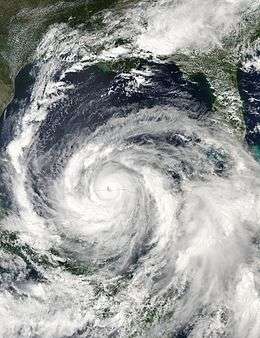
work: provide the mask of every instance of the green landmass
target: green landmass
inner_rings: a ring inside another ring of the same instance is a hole
[[[11,0],[13,1],[0,0],[0,112],[1,114],[12,98],[14,89],[14,80],[17,74],[22,67],[31,61],[32,56],[42,36],[49,26],[55,23],[66,23],[71,26],[76,26],[83,23],[86,24],[91,16],[104,8],[114,5],[119,1],[115,0],[94,0],[90,1],[82,0]]]
[[[96,21],[90,20],[94,14],[104,9],[121,4],[125,5],[131,1],[109,0],[24,0],[14,0],[10,1],[0,0],[0,114],[12,98],[14,89],[14,79],[21,68],[31,61],[33,53],[44,33],[51,24],[64,22],[71,26],[85,25],[87,29],[102,28],[102,22],[97,17]],[[245,132],[243,104],[239,94],[237,82],[237,69],[247,49],[254,46],[260,35],[260,19],[259,8],[247,14],[246,18],[242,17],[240,28],[224,40],[222,46],[204,53],[195,51],[187,53],[175,53],[172,58],[190,80],[201,83],[203,90],[208,91],[211,98],[213,110],[217,112],[219,117],[232,128],[239,138],[243,139]],[[122,44],[119,37],[114,46]],[[103,63],[102,67],[112,67]],[[116,68],[120,64],[116,62]],[[122,65],[123,69],[128,65]]]

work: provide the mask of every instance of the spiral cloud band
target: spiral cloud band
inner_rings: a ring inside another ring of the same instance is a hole
[[[199,95],[199,88],[183,79],[176,67],[170,64],[139,60],[138,67],[124,73],[103,70],[100,59],[94,62],[91,55],[80,49],[75,41],[84,38],[76,31],[67,32],[65,27],[54,26],[45,37],[37,51],[35,62],[25,71],[33,79],[23,93],[17,93],[14,102],[8,109],[2,128],[1,150],[4,159],[1,173],[3,193],[10,197],[8,211],[1,221],[7,237],[15,249],[4,252],[1,267],[4,271],[0,296],[1,337],[56,337],[221,337],[258,338],[260,330],[260,277],[259,273],[260,209],[260,179],[259,165],[230,132],[227,127],[221,127]]]

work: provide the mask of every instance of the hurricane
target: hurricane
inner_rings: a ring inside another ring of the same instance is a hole
[[[201,337],[257,338],[260,334],[260,178],[259,163],[250,150],[250,144],[242,140],[223,115],[216,114],[208,82],[188,79],[171,55],[182,52],[187,58],[192,49],[208,54],[213,48],[221,48],[230,35],[238,34],[243,16],[257,10],[256,1],[185,1],[126,2],[118,8],[103,9],[93,16],[90,25],[73,27],[63,23],[53,23],[43,35],[31,60],[16,76],[14,97],[1,118],[0,147],[1,252],[0,315],[0,338],[40,338],[163,337],[168,338]],[[258,74],[259,54],[256,44],[251,58],[248,45],[241,70],[247,75]],[[244,132],[249,140],[253,129]]]

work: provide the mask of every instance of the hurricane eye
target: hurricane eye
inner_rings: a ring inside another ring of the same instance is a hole
[[[6,105],[0,120],[0,338],[260,338],[260,172],[259,168],[260,110],[260,0],[112,0],[38,1],[0,0],[0,115]]]

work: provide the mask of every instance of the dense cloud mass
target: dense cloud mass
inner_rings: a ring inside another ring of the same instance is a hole
[[[5,250],[1,254],[0,337],[10,338],[121,337],[217,337],[258,338],[260,333],[260,282],[259,267],[260,215],[260,180],[259,164],[218,116],[213,114],[211,101],[197,83],[186,79],[174,63],[157,60],[154,55],[170,54],[180,49],[206,49],[221,45],[222,38],[237,26],[242,11],[256,3],[245,1],[185,1],[159,1],[152,5],[145,3],[131,9],[131,14],[141,10],[147,23],[146,28],[136,19],[136,35],[130,30],[132,41],[121,47],[111,45],[112,38],[104,33],[69,28],[64,24],[53,25],[45,35],[37,49],[33,63],[25,68],[18,76],[19,87],[1,122],[1,192],[6,202],[6,211],[1,223],[4,233]],[[256,53],[245,66],[251,68],[259,61]],[[126,28],[113,28],[114,36],[126,33]],[[120,71],[120,61],[128,63],[128,71]],[[104,19],[109,22],[112,13],[107,12]],[[114,71],[109,62],[119,63]],[[154,56],[147,58],[150,51]]]

